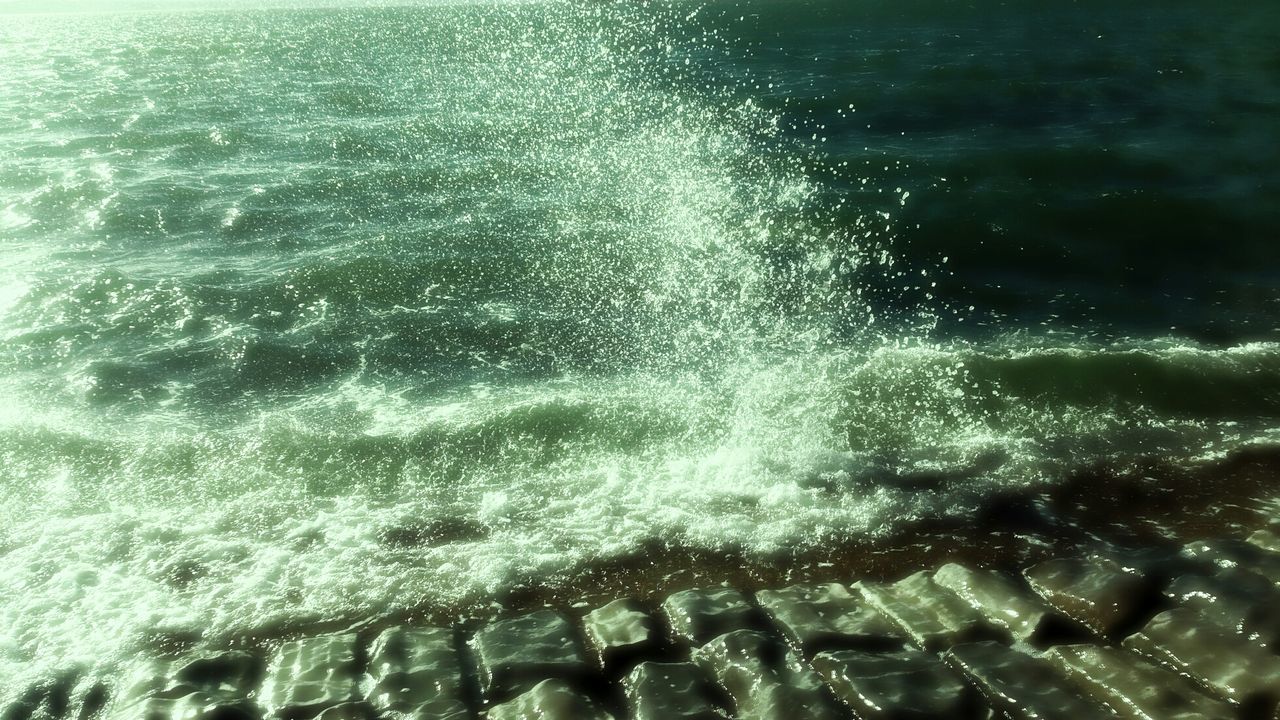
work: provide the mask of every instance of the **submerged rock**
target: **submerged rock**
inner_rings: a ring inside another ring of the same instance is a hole
[[[1275,527],[1258,529],[1249,535],[1246,542],[1265,551],[1273,554],[1280,555],[1280,530]],[[1272,580],[1274,582],[1280,582],[1280,578]]]
[[[694,662],[709,672],[733,700],[735,717],[741,720],[833,720],[842,716],[838,706],[816,673],[802,664],[796,656],[784,646],[760,631],[738,630],[718,636],[693,652]]]
[[[603,710],[591,700],[576,692],[562,680],[552,679],[541,682],[509,702],[491,708],[487,714],[488,720],[613,720],[612,716]]]
[[[1213,575],[1186,575],[1176,579],[1166,588],[1165,595],[1171,602],[1195,612],[1204,622],[1215,624],[1265,647],[1280,647],[1280,591],[1266,578],[1247,570],[1232,568]]]
[[[989,638],[1003,634],[996,631],[972,608],[962,602],[954,595],[938,586],[926,572],[919,572],[895,583],[887,584],[860,582],[854,586],[869,604],[899,627],[917,646],[930,651],[939,651],[956,644]]]
[[[462,720],[470,716],[463,694],[462,666],[454,644],[454,631],[440,628],[400,628],[387,629],[377,637],[371,646],[369,664],[364,684],[364,693],[370,704],[387,719],[402,718],[406,720]]]
[[[813,659],[812,665],[827,681],[841,700],[853,710],[857,717],[867,720],[923,720],[937,718],[962,718],[971,716],[974,703],[970,691],[957,674],[934,655],[909,649],[891,653],[873,653],[846,650],[820,653]]]
[[[792,647],[806,657],[824,649],[849,648],[885,648],[902,645],[904,639],[901,633],[877,611],[862,599],[851,594],[844,586],[835,583],[796,585],[780,590],[756,592],[756,597],[763,611],[778,628]]]
[[[113,720],[256,720],[261,717],[260,709],[247,699],[236,700],[214,694],[198,691],[176,698],[151,698],[114,711],[111,716]]]
[[[1267,706],[1280,702],[1280,658],[1234,633],[1204,621],[1188,608],[1176,608],[1158,614],[1141,631],[1124,640],[1124,646],[1191,678],[1217,696],[1238,705]]]
[[[478,631],[470,643],[479,666],[482,690],[490,702],[499,701],[524,692],[545,679],[576,680],[587,672],[586,657],[569,621],[555,611],[545,610],[515,618],[492,623]]]
[[[1101,556],[1092,556],[1085,558],[1064,558],[1042,562],[1025,571],[1024,575],[1031,587],[1046,601],[1056,609],[1100,635],[1110,638],[1132,624],[1136,617],[1147,611],[1151,604],[1151,588],[1145,577],[1133,569]]]
[[[746,596],[739,591],[731,588],[695,589],[675,593],[665,600],[662,608],[677,639],[696,647],[718,636],[731,631],[754,628],[757,624],[758,614]]]
[[[599,668],[608,673],[614,672],[618,667],[650,653],[658,647],[661,640],[656,621],[635,599],[618,599],[589,613],[583,619],[584,633],[593,651]]]
[[[1103,706],[1077,695],[1065,679],[1046,661],[993,642],[982,642],[955,646],[944,655],[946,662],[965,674],[983,694],[993,709],[1016,719],[1074,720],[1109,717],[1113,715]]]
[[[974,570],[952,563],[943,566],[933,574],[934,582],[953,593],[962,601],[981,615],[988,623],[1005,629],[1014,639],[1034,645],[1042,645],[1064,635],[1073,635],[1070,622],[1051,608],[1039,598],[1020,588],[1006,578],[989,571]],[[1081,628],[1076,634],[1083,633]]]
[[[277,652],[271,663],[260,695],[261,703],[269,715],[281,718],[310,718],[337,706],[361,700],[358,685],[359,676],[357,640],[355,635],[347,634],[304,639],[285,643]]]
[[[14,697],[8,705],[0,705],[0,720],[88,720],[100,712],[106,705],[109,698],[109,689],[99,678],[84,674],[79,668],[65,671],[52,678],[36,682]]]
[[[1056,647],[1046,652],[1045,659],[1090,697],[1106,705],[1120,717],[1132,720],[1200,720],[1208,718],[1231,718],[1235,712],[1225,704],[1208,696],[1183,677],[1143,661],[1135,654],[1112,648],[1081,644]]]
[[[1228,540],[1200,540],[1189,543],[1183,547],[1182,556],[1209,563],[1220,569],[1242,568],[1256,572],[1276,584],[1280,584],[1280,554],[1270,552],[1251,542]]]
[[[723,720],[725,716],[712,701],[713,693],[709,677],[703,669],[691,663],[672,663],[642,662],[623,679],[624,691],[632,720]]]

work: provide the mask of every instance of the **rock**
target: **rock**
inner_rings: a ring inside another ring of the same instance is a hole
[[[854,586],[872,607],[895,624],[921,648],[931,651],[939,651],[958,643],[990,638],[999,634],[975,611],[952,594],[936,585],[927,572],[920,572],[892,584],[885,584],[861,582]]]
[[[372,707],[367,702],[351,702],[333,706],[320,713],[315,720],[375,720],[377,716]]]
[[[723,720],[726,716],[718,710],[712,700],[714,693],[707,675],[702,669],[691,663],[673,663],[641,662],[623,680],[623,687],[632,720]]]
[[[1280,531],[1273,527],[1260,529],[1249,535],[1246,542],[1267,552],[1275,554],[1280,554]]]
[[[734,630],[754,628],[757,624],[758,613],[744,594],[732,588],[686,590],[673,594],[665,600],[662,607],[676,639],[695,647],[700,646],[715,637]]]
[[[263,664],[257,656],[243,651],[229,651],[215,654],[196,656],[176,665],[173,677],[176,683],[209,692],[223,693],[229,696],[247,697],[261,681],[264,669]]]
[[[1205,718],[1231,718],[1235,713],[1229,706],[1204,694],[1189,681],[1169,671],[1144,662],[1133,654],[1109,647],[1082,645],[1057,646],[1045,654],[1045,659],[1090,697],[1107,706],[1120,717],[1132,720],[1199,720]]]
[[[738,630],[718,636],[692,652],[694,662],[712,675],[733,700],[735,717],[741,720],[827,720],[841,717],[842,713],[817,674],[801,664],[798,658],[784,646],[761,632],[748,630]]]
[[[1206,562],[1220,569],[1242,568],[1253,571],[1265,577],[1274,584],[1280,584],[1280,554],[1269,552],[1256,545],[1249,542],[1226,540],[1202,540],[1189,543],[1183,547],[1182,556]]]
[[[1046,661],[1009,648],[996,642],[980,642],[953,647],[943,656],[947,663],[966,675],[983,694],[993,709],[1016,719],[1074,720],[1111,717],[1111,713],[1104,707],[1077,695],[1062,676]]]
[[[845,648],[884,649],[903,646],[903,635],[878,612],[861,599],[853,596],[844,586],[834,583],[797,585],[780,590],[756,592],[756,597],[762,609],[795,650],[808,658],[820,650]]]
[[[621,666],[631,664],[637,659],[650,654],[660,646],[660,635],[654,618],[635,599],[618,599],[589,613],[583,619],[584,633],[593,651],[599,668],[611,674]]]
[[[1092,556],[1085,558],[1068,558],[1051,560],[1035,565],[1023,573],[1033,590],[1054,608],[1098,634],[1108,638],[1120,635],[1153,608],[1152,589],[1145,577],[1133,569],[1101,556]]]
[[[102,710],[106,707],[110,699],[110,690],[106,683],[97,678],[86,676],[81,678],[72,688],[68,698],[68,705],[64,716],[69,720],[89,720],[99,715]]]
[[[575,692],[563,680],[551,679],[540,682],[531,689],[508,702],[491,708],[486,715],[489,720],[612,720],[612,716],[605,712],[587,698]]]
[[[261,715],[256,705],[245,699],[234,700],[217,694],[196,691],[176,698],[153,697],[114,711],[111,716],[112,720],[258,720]]]
[[[1165,590],[1165,596],[1175,604],[1193,611],[1204,621],[1215,624],[1265,647],[1280,647],[1280,612],[1275,611],[1280,605],[1280,592],[1265,578],[1248,570],[1232,568],[1211,576],[1199,575],[1186,575],[1174,580]]]
[[[175,699],[196,690],[194,686],[176,681],[173,677],[173,663],[165,660],[149,659],[138,662],[127,670],[115,696],[113,705],[117,708],[124,708],[141,701],[153,698]]]
[[[1079,637],[1083,631],[1051,608],[1039,598],[1023,590],[1007,579],[993,572],[974,570],[953,563],[945,565],[934,573],[933,580],[939,586],[955,594],[960,600],[980,614],[988,623],[1003,628],[1016,640],[1042,647],[1064,637]]]
[[[847,650],[819,653],[811,662],[816,671],[826,679],[839,698],[853,710],[857,717],[867,720],[895,720],[972,717],[974,701],[967,687],[956,674],[934,655],[911,649],[891,653],[873,653]]]
[[[397,627],[383,631],[371,645],[369,666],[363,685],[364,694],[372,706],[389,720],[399,718],[417,720],[462,720],[470,715],[464,697],[461,662],[457,653],[452,630],[436,628],[409,628]]]
[[[101,711],[109,698],[108,688],[97,678],[85,674],[79,669],[70,669],[51,678],[34,683],[21,692],[6,705],[0,707],[0,720],[86,720]]]
[[[493,623],[481,629],[470,642],[479,666],[482,690],[489,702],[499,702],[528,690],[541,681],[547,679],[577,680],[586,674],[588,662],[568,620],[552,610],[543,610],[519,617]]]
[[[1259,706],[1272,705],[1280,701],[1280,658],[1227,630],[1203,621],[1188,608],[1177,608],[1157,614],[1141,631],[1124,640],[1124,646],[1193,679],[1216,696],[1238,705]]]
[[[260,695],[261,703],[269,715],[281,718],[311,718],[335,706],[360,701],[358,686],[359,674],[356,636],[352,634],[317,637],[288,642],[281,646],[271,662]]]

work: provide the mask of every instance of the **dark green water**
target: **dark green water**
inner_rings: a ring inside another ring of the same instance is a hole
[[[218,641],[291,623],[359,617],[421,604],[463,602],[520,586],[573,584],[578,568],[654,542],[762,554],[883,534],[920,518],[971,513],[992,493],[1050,485],[1081,466],[1125,469],[1148,458],[1191,465],[1280,439],[1280,48],[1280,6],[1264,3],[948,3],[460,4],[436,7],[0,16],[0,694],[70,663],[109,664],[164,635]],[[943,477],[926,492],[909,480]]]

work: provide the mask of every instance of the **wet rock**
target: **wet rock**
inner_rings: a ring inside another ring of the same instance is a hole
[[[1133,720],[1199,720],[1205,718],[1229,718],[1235,714],[1229,706],[1204,694],[1188,680],[1169,671],[1144,662],[1134,654],[1113,648],[1088,645],[1068,645],[1052,649],[1045,654],[1046,660],[1090,697],[1107,706],[1120,717]]]
[[[1166,588],[1165,595],[1171,602],[1194,612],[1204,621],[1225,628],[1265,647],[1280,647],[1280,612],[1275,611],[1280,605],[1280,591],[1269,581],[1256,573],[1234,567],[1214,575],[1186,575],[1176,579]]]
[[[540,682],[531,689],[508,702],[491,708],[486,716],[490,720],[612,720],[612,716],[604,711],[589,699],[573,691],[567,683],[561,680],[552,679]]]
[[[321,712],[315,720],[375,720],[377,716],[372,707],[367,702],[348,702],[331,707]]]
[[[926,572],[919,572],[895,583],[885,584],[860,582],[854,586],[872,607],[895,624],[921,648],[931,651],[939,651],[958,643],[990,638],[999,635],[979,614],[951,593],[939,587]]]
[[[78,669],[72,669],[33,684],[13,698],[9,704],[0,706],[0,720],[86,720],[101,711],[109,697],[108,688],[98,679],[84,674]]]
[[[190,687],[213,693],[219,693],[232,697],[247,697],[262,680],[264,668],[262,661],[255,655],[241,651],[229,651],[220,653],[194,657],[175,664],[174,681],[185,687]]]
[[[380,634],[371,645],[369,667],[363,683],[364,694],[372,706],[389,720],[399,718],[419,720],[461,720],[469,716],[462,685],[462,665],[456,650],[453,631],[439,628],[398,628],[389,629]]]
[[[1182,556],[1209,563],[1219,569],[1242,568],[1256,572],[1274,583],[1280,584],[1280,555],[1266,551],[1254,544],[1248,542],[1228,540],[1202,540],[1191,542],[1184,546],[1182,552]]]
[[[196,687],[177,681],[173,678],[173,662],[164,660],[148,659],[135,664],[126,672],[117,692],[113,703],[116,708],[124,708],[141,701],[156,698],[174,699],[194,691]]]
[[[1057,610],[1100,635],[1113,637],[1121,634],[1153,609],[1153,590],[1146,578],[1134,569],[1099,555],[1085,558],[1064,558],[1043,562],[1025,571],[1024,575],[1033,590]]]
[[[663,602],[663,610],[677,639],[696,647],[726,632],[756,627],[758,619],[758,613],[744,594],[732,588],[686,590],[673,594]]]
[[[915,650],[904,650],[892,653],[871,653],[860,651],[843,650],[819,653],[811,664],[827,681],[841,700],[851,708],[858,717],[867,720],[895,720],[972,717],[975,703],[967,687],[956,674],[934,655]]]
[[[1124,646],[1193,679],[1213,694],[1234,704],[1252,707],[1273,705],[1280,700],[1280,658],[1225,629],[1203,621],[1190,609],[1176,608],[1159,614],[1140,631],[1124,641]]]
[[[995,642],[982,642],[955,646],[943,656],[947,663],[967,676],[982,693],[993,709],[1016,719],[1030,719],[1034,718],[1070,720],[1111,717],[1111,713],[1105,708],[1076,694],[1065,679],[1046,661],[1009,648]]]
[[[89,720],[98,716],[107,705],[110,699],[110,689],[106,683],[100,679],[86,676],[81,678],[71,689],[68,698],[68,703],[66,711],[63,716],[69,720]]]
[[[889,648],[902,645],[902,634],[877,611],[860,598],[853,595],[842,585],[834,583],[797,585],[780,590],[757,592],[756,597],[763,611],[779,629],[792,647],[806,657],[825,649],[852,648]]]
[[[594,653],[598,667],[609,673],[653,652],[660,644],[660,635],[654,618],[635,599],[618,599],[589,613],[583,619],[584,633]]]
[[[1259,548],[1267,552],[1275,554],[1280,554],[1280,531],[1273,527],[1258,530],[1249,535],[1246,542]]]
[[[544,679],[576,680],[587,672],[586,658],[569,621],[554,611],[544,610],[520,617],[493,623],[481,629],[470,642],[479,666],[482,691],[492,703],[523,693]]]
[[[714,692],[705,671],[692,663],[672,663],[642,662],[623,679],[623,687],[632,720],[722,720],[726,716],[718,710],[713,700]]]
[[[1043,647],[1064,637],[1078,638],[1083,632],[1037,597],[1019,587],[1009,580],[991,571],[974,570],[952,563],[943,566],[933,574],[935,584],[953,593],[962,601],[977,612],[990,624],[1003,628],[1016,640]]]
[[[258,706],[246,699],[232,699],[219,694],[197,691],[175,698],[155,697],[115,710],[111,716],[112,720],[258,720],[261,716]]]
[[[694,662],[711,674],[732,699],[735,717],[741,720],[826,720],[842,717],[840,709],[816,673],[801,664],[798,658],[782,644],[758,631],[738,630],[718,636],[692,652]]]
[[[281,646],[271,662],[260,696],[261,702],[268,715],[283,718],[310,718],[336,706],[360,700],[358,686],[359,673],[356,635],[349,634],[317,637],[288,642]]]

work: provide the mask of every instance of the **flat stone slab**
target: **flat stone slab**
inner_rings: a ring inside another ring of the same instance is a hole
[[[757,611],[746,596],[739,591],[731,588],[716,588],[712,589],[696,589],[678,592],[670,596],[663,602],[662,607],[676,639],[696,647],[722,634],[739,629],[751,629],[756,625]]]
[[[755,596],[763,611],[778,628],[791,646],[807,658],[824,649],[887,648],[902,645],[904,638],[900,631],[860,597],[856,597],[839,583],[797,585],[779,590],[758,591]]]
[[[31,684],[10,698],[6,704],[0,704],[0,720],[48,720],[63,718],[70,720],[87,719],[96,716],[107,704],[110,699],[109,689],[99,678],[86,674],[78,667]]]
[[[1004,629],[1016,640],[1039,646],[1069,632],[1070,621],[1046,604],[1043,600],[1004,577],[986,570],[974,570],[952,562],[943,566],[934,573],[933,580],[939,586],[955,594],[960,600],[980,614],[988,623]]]
[[[1275,655],[1229,631],[1202,620],[1191,610],[1183,607],[1159,613],[1141,631],[1124,640],[1124,646],[1195,680],[1213,694],[1234,704],[1263,706],[1280,702],[1280,657]]]
[[[970,717],[974,709],[972,695],[962,679],[935,655],[909,649],[891,653],[875,653],[847,650],[819,653],[812,661],[813,667],[833,688],[837,697],[850,707],[858,717],[867,720],[917,720]]]
[[[598,667],[607,672],[614,671],[618,666],[651,653],[661,645],[661,638],[656,621],[636,599],[618,599],[587,614],[582,621],[584,633],[594,653]]]
[[[229,651],[220,653],[198,655],[174,664],[173,680],[182,686],[197,688],[207,692],[224,694],[229,697],[246,697],[255,690],[263,678],[264,665],[258,656],[242,651]]]
[[[232,700],[213,694],[197,691],[177,698],[150,698],[113,711],[111,715],[112,720],[256,720],[261,717],[260,709],[249,700]]]
[[[1267,552],[1280,555],[1280,531],[1275,528],[1263,528],[1251,533],[1245,541]]]
[[[1046,661],[1009,648],[996,642],[983,642],[955,646],[943,656],[947,663],[967,676],[986,698],[993,709],[1017,719],[1074,720],[1111,717],[1111,713],[1104,707],[1076,694],[1065,679]]]
[[[284,718],[307,718],[314,717],[334,706],[360,701],[357,640],[354,633],[311,638],[288,642],[280,647],[270,664],[259,698],[268,715]]]
[[[1044,658],[1067,677],[1088,696],[1106,705],[1120,717],[1130,720],[1201,720],[1207,718],[1231,718],[1236,712],[1225,703],[1208,696],[1186,679],[1174,673],[1143,661],[1135,654],[1114,648],[1080,644],[1056,647],[1046,652]]]
[[[817,674],[803,665],[795,655],[783,645],[764,633],[748,630],[738,630],[718,636],[692,652],[694,662],[711,674],[732,699],[734,706],[734,716],[740,720],[833,720],[844,715]]]
[[[1033,590],[1056,609],[1099,635],[1110,637],[1129,623],[1143,610],[1149,599],[1149,585],[1144,577],[1137,572],[1105,557],[1093,556],[1085,558],[1067,558],[1045,561],[1025,571],[1024,576]]]
[[[454,643],[455,637],[452,629],[399,627],[386,630],[375,639],[370,648],[369,666],[363,684],[364,694],[374,708],[388,718],[412,718],[416,720],[462,720],[470,716],[464,698],[461,662]]]
[[[519,617],[492,623],[479,630],[470,642],[478,664],[482,691],[490,702],[500,701],[526,691],[545,679],[575,680],[585,675],[588,668],[586,657],[569,621],[557,612],[544,610]]]
[[[1202,540],[1189,543],[1184,546],[1181,553],[1184,557],[1209,563],[1220,569],[1242,568],[1256,572],[1276,584],[1280,584],[1280,554],[1269,552],[1250,542],[1230,540]]]
[[[894,623],[918,646],[928,651],[940,651],[955,644],[994,637],[998,633],[972,608],[962,602],[954,594],[939,587],[926,572],[919,572],[895,583],[887,584],[859,582],[854,587],[874,609]]]
[[[1204,621],[1218,625],[1242,636],[1264,647],[1280,647],[1280,591],[1265,578],[1249,570],[1234,567],[1214,575],[1185,575],[1174,580],[1165,590],[1165,596],[1175,604],[1193,611]]]
[[[725,716],[712,701],[713,693],[709,677],[703,669],[692,663],[675,663],[641,662],[622,680],[631,720],[724,720]]]
[[[613,716],[603,710],[588,698],[576,692],[564,680],[550,679],[541,682],[509,702],[491,708],[487,714],[488,720],[613,720]]]

